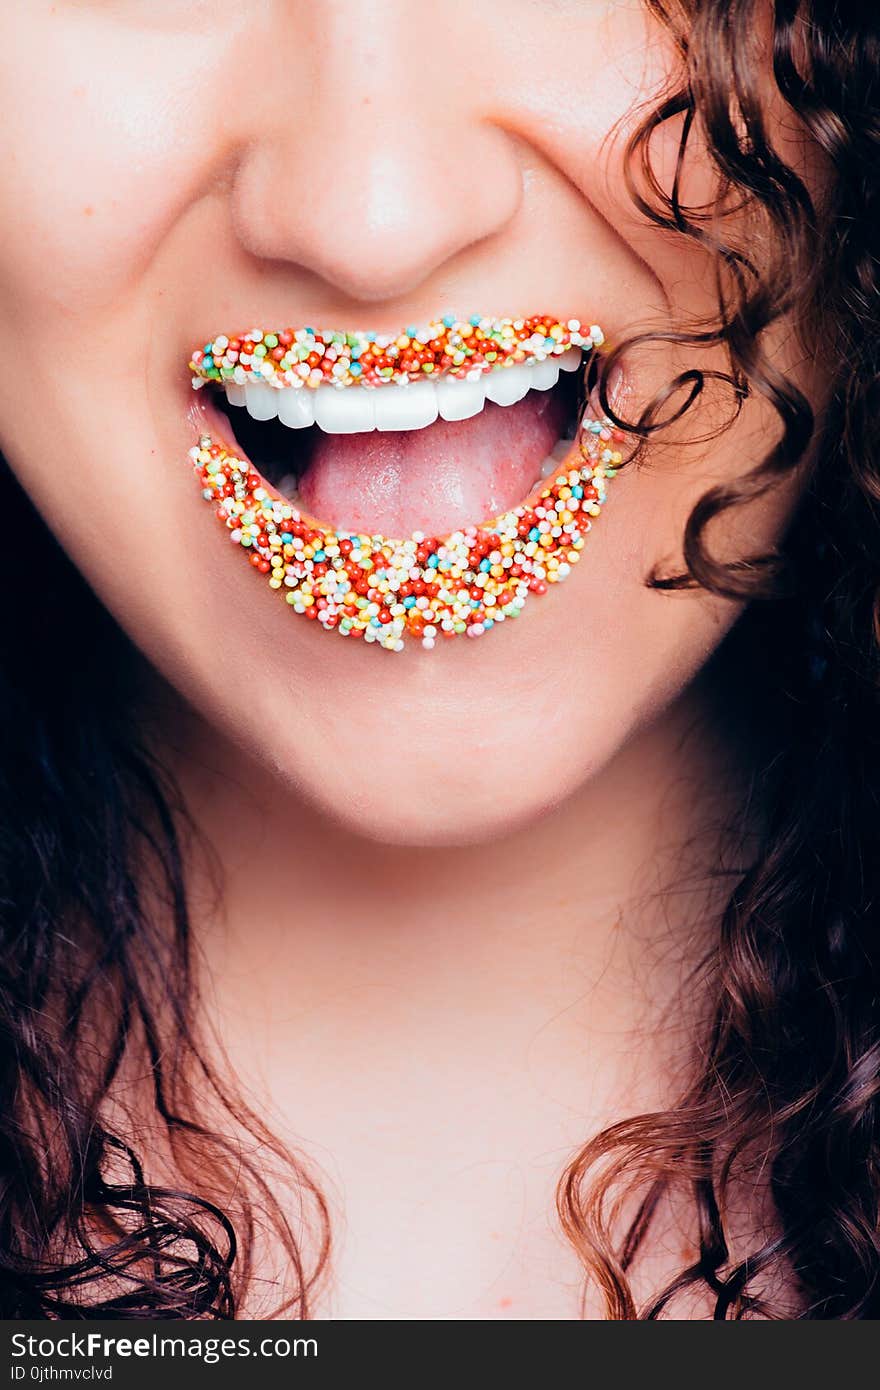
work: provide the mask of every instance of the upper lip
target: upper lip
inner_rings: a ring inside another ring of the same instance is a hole
[[[377,387],[448,376],[475,379],[490,371],[520,363],[535,363],[560,356],[573,348],[587,352],[602,345],[604,336],[598,325],[544,314],[509,318],[472,317],[461,321],[448,314],[419,327],[409,327],[396,334],[304,328],[269,331],[254,329],[244,333],[218,335],[192,353],[189,364],[194,388],[210,383],[244,385],[259,382],[279,389],[288,387],[353,386]]]

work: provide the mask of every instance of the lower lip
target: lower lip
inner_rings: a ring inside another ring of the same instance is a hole
[[[414,643],[429,651],[441,640],[459,636],[477,638],[520,616],[531,600],[567,577],[580,559],[587,536],[605,501],[607,484],[622,460],[623,435],[607,422],[585,415],[569,456],[522,503],[479,525],[464,527],[444,536],[426,536],[417,530],[403,540],[342,530],[322,523],[280,494],[240,452],[222,443],[218,412],[199,411],[206,428],[190,455],[205,500],[213,504],[218,520],[236,549],[245,553],[255,572],[284,597],[291,611],[329,632],[398,653]]]

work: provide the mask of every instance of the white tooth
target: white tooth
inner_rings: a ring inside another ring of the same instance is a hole
[[[379,430],[390,431],[422,428],[434,422],[438,415],[437,394],[434,385],[428,381],[411,383],[407,386],[376,388],[375,417],[375,427]]]
[[[537,362],[529,368],[530,380],[531,389],[544,390],[550,389],[556,385],[559,375],[559,363],[557,359],[548,358],[541,362]]]
[[[502,406],[510,405],[522,399],[528,393],[530,382],[530,368],[521,365],[488,372],[485,378],[485,392],[488,399]]]
[[[290,496],[296,493],[297,489],[297,480],[295,475],[289,474],[283,476],[277,484],[277,490],[286,496]]]
[[[572,450],[573,441],[562,437],[553,447],[551,451],[551,456],[557,461],[561,461],[565,459]]]
[[[348,433],[372,431],[374,427],[374,391],[364,387],[337,388],[332,386],[320,386],[315,393],[314,415],[316,424],[328,433]]]
[[[290,428],[306,428],[315,423],[314,400],[316,393],[313,389],[304,387],[297,388],[290,387],[279,390],[278,417],[283,424]]]
[[[450,377],[439,379],[435,386],[440,417],[448,421],[462,420],[476,415],[483,409],[485,402],[485,391],[482,381],[470,381]]]
[[[245,387],[233,382],[226,383],[225,390],[228,401],[233,405],[240,407],[246,405],[246,392]]]
[[[572,347],[562,354],[557,360],[560,369],[567,372],[573,372],[578,370],[581,364],[582,358],[582,353],[580,348]]]
[[[248,384],[245,388],[247,412],[256,420],[264,421],[274,418],[278,412],[278,397],[280,393],[274,388],[259,384]]]
[[[559,461],[549,454],[544,460],[541,466],[541,470],[540,475],[541,479],[545,479],[549,477],[558,470]]]

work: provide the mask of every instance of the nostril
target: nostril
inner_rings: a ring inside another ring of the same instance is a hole
[[[292,142],[286,131],[249,149],[232,182],[233,222],[239,241],[249,254],[265,262],[285,262],[301,267],[350,300],[367,304],[412,296],[431,276],[468,248],[500,234],[514,221],[523,199],[522,171],[514,147],[504,133],[490,126],[461,131],[458,137],[416,124],[347,143],[343,132],[328,132],[327,138]]]

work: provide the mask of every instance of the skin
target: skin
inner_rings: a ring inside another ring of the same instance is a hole
[[[749,401],[733,429],[710,445],[687,444],[730,407],[720,396],[619,477],[577,572],[508,631],[391,656],[322,634],[277,603],[224,542],[194,483],[185,453],[195,438],[186,361],[190,347],[235,324],[293,322],[392,329],[449,310],[505,314],[550,309],[602,324],[609,339],[712,310],[710,266],[693,247],[643,224],[625,194],[622,143],[609,137],[673,70],[671,42],[635,3],[514,3],[474,6],[450,0],[438,12],[400,0],[327,0],[327,4],[34,0],[7,15],[0,67],[5,113],[0,139],[0,216],[17,231],[0,245],[0,327],[19,370],[0,374],[0,446],[56,535],[145,656],[164,750],[224,866],[226,898],[220,915],[194,898],[212,984],[211,1009],[232,1069],[328,1176],[347,1227],[327,1307],[345,1316],[574,1316],[578,1267],[550,1226],[553,1185],[570,1152],[602,1123],[665,1096],[679,1033],[660,1029],[712,893],[685,894],[674,912],[625,907],[636,885],[672,882],[687,840],[697,869],[718,854],[716,829],[736,785],[728,753],[707,727],[698,673],[737,615],[735,605],[700,594],[661,596],[643,584],[654,563],[675,564],[685,518],[709,483],[734,477],[765,451],[776,417],[762,401]],[[722,550],[773,542],[795,501],[790,489],[716,537]],[[680,365],[667,348],[626,362],[631,411]],[[788,332],[772,340],[775,361],[818,403],[822,381]],[[661,179],[673,169],[677,130],[660,134],[654,153]],[[712,188],[707,163],[697,158],[684,193],[696,202]],[[671,932],[676,945],[661,969],[643,947]]]

